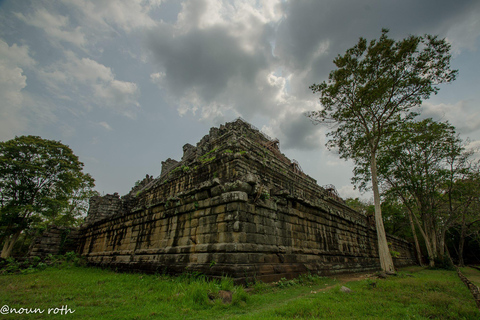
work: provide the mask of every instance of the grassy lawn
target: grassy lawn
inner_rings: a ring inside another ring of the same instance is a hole
[[[235,286],[230,279],[214,282],[192,276],[171,277],[160,275],[127,274],[93,268],[64,266],[59,268],[50,267],[45,270],[28,274],[6,275],[0,276],[0,307],[6,305],[12,308],[27,308],[44,310],[43,314],[15,314],[1,315],[1,319],[47,319],[51,318],[74,319],[293,319],[432,319],[480,319],[480,312],[476,307],[470,292],[453,271],[429,270],[418,268],[403,269],[398,275],[384,280],[376,279],[367,279],[345,283],[337,279],[307,276],[295,281],[281,281],[275,286],[258,283],[253,286],[253,291],[246,293],[243,287]],[[233,302],[225,305],[218,297],[219,290],[233,291]],[[351,294],[339,291],[342,284],[352,289]],[[74,313],[61,315],[61,309],[65,305]],[[59,308],[56,314],[47,314],[49,308]]]
[[[466,267],[464,268],[460,268],[460,270],[465,277],[466,277],[472,282],[476,285],[480,287],[480,270],[475,269],[470,267]]]

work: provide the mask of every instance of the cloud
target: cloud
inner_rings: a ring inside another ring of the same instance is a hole
[[[289,93],[290,74],[282,71],[281,62],[273,54],[276,27],[283,15],[281,1],[267,1],[258,7],[254,1],[235,2],[234,5],[227,1],[203,0],[201,1],[184,1],[176,23],[170,24],[164,22],[147,33],[145,43],[157,68],[150,76],[150,80],[164,89],[169,96],[170,104],[175,105],[180,115],[191,113],[197,115],[204,120],[208,119],[214,122],[232,118],[240,115],[248,120],[256,116],[267,116],[271,122],[263,129],[272,131],[276,136],[285,137],[285,147],[304,149],[318,147],[319,136],[318,131],[302,114],[315,104],[314,99],[298,99]],[[316,55],[320,55],[327,49],[328,45],[317,47]]]
[[[277,29],[275,45],[275,55],[281,60],[288,72],[292,74],[291,83],[292,94],[300,98],[306,98],[311,93],[307,86],[326,80],[329,72],[334,68],[333,60],[338,54],[342,54],[349,48],[358,42],[359,37],[370,39],[378,38],[381,32],[381,28],[391,28],[390,36],[397,39],[401,39],[411,34],[421,35],[427,33],[438,34],[442,37],[447,37],[454,44],[454,50],[460,51],[467,47],[471,47],[480,34],[478,26],[480,13],[480,4],[476,1],[465,1],[453,2],[446,0],[442,0],[438,2],[409,0],[401,1],[390,1],[387,6],[384,1],[378,0],[355,1],[341,0],[331,2],[311,0],[307,1],[290,1],[286,3],[285,15]],[[464,21],[466,14],[468,18]]]
[[[431,118],[435,121],[444,121],[448,120],[452,125],[454,125],[458,132],[464,134],[470,134],[480,129],[480,111],[468,101],[462,100],[454,104],[446,104],[442,103],[438,104],[433,104],[429,102],[424,102],[421,107],[421,118]]]
[[[316,126],[305,116],[304,112],[300,112],[297,110],[286,109],[285,113],[271,120],[270,123],[262,128],[263,131],[271,136],[277,137],[282,143],[281,148],[285,150],[293,149],[300,150],[310,150],[322,148],[325,142],[325,133],[322,127]]]
[[[30,55],[29,51],[29,47],[25,45],[19,47],[15,42],[11,47],[4,41],[0,38],[0,59],[5,62],[12,66],[16,65],[22,67],[32,67],[37,63]]]
[[[2,140],[11,138],[22,131],[26,127],[28,120],[22,112],[22,110],[29,98],[24,89],[27,85],[27,77],[24,72],[24,68],[29,68],[35,65],[35,60],[30,56],[28,47],[14,44],[10,47],[7,43],[0,39],[0,95],[1,99],[0,104],[0,139]]]
[[[182,9],[177,18],[176,27],[184,32],[194,28],[205,29],[215,26],[231,26],[237,35],[245,35],[253,36],[256,34],[255,29],[258,25],[279,21],[283,16],[281,1],[277,0],[268,0],[259,2],[250,0],[238,1],[212,0],[187,0],[182,3]]]
[[[357,189],[355,189],[353,185],[346,185],[339,187],[337,190],[338,194],[344,199],[351,198],[353,199],[358,198],[363,200],[367,200],[368,196],[371,196],[368,194],[363,194]]]
[[[101,122],[99,122],[98,125],[102,127],[108,131],[112,131],[113,130],[112,128],[107,122],[103,121]]]
[[[39,72],[40,77],[46,84],[51,92],[57,97],[61,99],[71,100],[74,99],[90,108],[94,106],[97,107],[106,107],[130,118],[134,118],[140,107],[137,100],[139,93],[139,89],[135,83],[118,80],[110,68],[89,58],[79,58],[71,51],[66,53],[66,60],[52,65],[44,69]]]
[[[24,94],[22,91],[26,86],[26,77],[23,73],[23,69],[16,67],[13,68],[0,62],[0,95],[2,99],[0,111],[0,139],[3,140],[7,138],[10,138],[25,127],[25,119],[20,112],[23,105],[24,98]]]
[[[465,150],[468,152],[472,152],[472,158],[476,161],[480,161],[480,140],[474,140],[472,141],[467,141],[467,143],[465,147]]]
[[[396,26],[391,33],[392,37],[404,37],[411,33],[422,34],[430,31],[443,30],[444,35],[455,26],[464,11],[477,6],[467,1],[455,6],[446,0],[432,11],[431,5],[410,0],[385,6],[381,0],[369,0],[360,3],[342,0],[331,3],[316,1],[268,1],[259,6],[253,1],[188,0],[183,2],[175,23],[160,22],[146,34],[145,43],[157,68],[150,76],[151,80],[165,90],[169,96],[168,102],[177,107],[180,115],[191,113],[202,119],[222,119],[229,115],[240,115],[248,120],[258,115],[271,119],[264,129],[283,139],[285,148],[300,149],[320,148],[322,131],[309,123],[302,113],[320,107],[308,87],[312,84],[325,80],[334,66],[332,62],[335,56],[355,44],[360,36],[370,39],[379,37],[382,27]],[[471,15],[472,22],[475,16]]]
[[[45,31],[50,40],[55,42],[58,41],[71,43],[79,47],[83,47],[86,42],[85,36],[80,26],[74,27],[72,26],[68,17],[62,15],[49,12],[46,8],[42,7],[38,8],[32,13],[25,15],[21,13],[15,13],[16,16],[26,24],[39,28]]]
[[[159,72],[155,73],[150,74],[150,78],[151,82],[156,84],[160,86],[161,87],[163,82],[165,78],[165,73],[161,72],[162,73]]]
[[[455,54],[460,54],[465,49],[474,51],[479,37],[480,37],[480,3],[477,1],[473,1],[470,6],[465,7],[462,13],[458,18],[456,17],[452,18],[446,33],[446,39],[452,44],[452,48]]]
[[[61,0],[54,3],[39,0],[30,2],[24,12],[13,12],[14,16],[26,24],[44,31],[52,45],[60,47],[70,44],[87,52],[92,48],[98,49],[97,44],[103,41],[112,41],[112,38],[122,34],[130,34],[135,31],[153,27],[158,23],[149,14],[161,6],[163,0],[119,0],[115,1],[105,0]]]
[[[86,0],[78,0],[74,1],[66,0],[61,0],[65,5],[75,7],[75,11],[81,12],[81,18],[86,24],[96,28],[100,27],[108,30],[114,27],[127,33],[140,28],[147,28],[155,26],[156,22],[149,15],[150,11],[160,6],[163,1],[125,0],[119,0],[115,1],[105,0],[96,0],[92,1]]]
[[[216,110],[227,110],[232,108],[247,117],[257,113],[270,113],[279,89],[269,80],[272,66],[272,58],[270,49],[259,50],[252,52],[242,45],[243,41],[226,27],[216,26],[203,29],[193,29],[186,33],[178,33],[172,26],[164,25],[148,33],[146,40],[147,45],[159,70],[158,75],[152,76],[156,80],[163,79],[162,85],[170,95],[172,102],[180,104],[182,110],[189,109],[193,112],[197,110],[201,111],[202,118],[207,117]],[[265,39],[259,43],[259,47],[269,48],[269,42]]]

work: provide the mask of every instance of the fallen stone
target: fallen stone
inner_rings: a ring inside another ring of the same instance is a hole
[[[344,286],[343,285],[340,289],[340,291],[345,293],[349,293],[353,292],[351,289]]]
[[[228,304],[232,302],[232,299],[233,295],[231,291],[220,290],[219,293],[219,297],[222,301],[224,304]]]

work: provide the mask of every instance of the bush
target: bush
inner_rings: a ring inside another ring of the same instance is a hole
[[[222,277],[220,281],[220,290],[232,291],[235,288],[234,283],[232,279],[228,277]]]
[[[440,269],[453,271],[455,268],[448,256],[444,255],[443,257],[438,257],[434,259],[434,264],[436,265],[431,269]]]
[[[27,274],[36,272],[44,270],[49,266],[54,266],[56,267],[61,266],[68,267],[73,265],[76,266],[82,266],[86,264],[84,259],[80,257],[73,252],[66,253],[68,254],[55,256],[50,254],[42,260],[40,257],[36,256],[30,257],[26,259],[22,260],[17,260],[11,257],[6,259],[0,259],[0,274]]]
[[[248,302],[249,296],[247,292],[246,293],[244,289],[242,286],[238,286],[234,288],[233,295],[232,304],[235,305],[240,305],[244,304]]]

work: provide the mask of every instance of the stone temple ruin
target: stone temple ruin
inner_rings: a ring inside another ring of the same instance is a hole
[[[264,281],[274,281],[284,277],[291,278],[303,273],[328,274],[379,270],[376,231],[368,217],[347,207],[332,187],[324,188],[319,186],[314,179],[303,173],[298,163],[290,160],[279,151],[279,141],[272,139],[241,119],[214,128],[195,145],[185,144],[181,161],[170,159],[162,162],[161,175],[157,178],[148,176],[123,197],[116,194],[91,198],[88,216],[78,233],[77,250],[90,264],[137,271],[178,273],[196,271],[213,277],[228,275],[239,281],[254,278]],[[400,254],[394,261],[397,267],[415,263],[412,246],[404,240],[389,235],[390,248]]]

